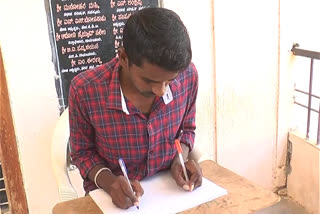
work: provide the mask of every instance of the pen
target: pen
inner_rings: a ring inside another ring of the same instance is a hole
[[[123,174],[125,177],[127,181],[132,192],[133,194],[134,192],[133,190],[127,174],[127,170],[124,162],[122,158],[119,158],[119,164],[123,173]],[[139,208],[139,206],[137,205],[135,205],[138,210]]]
[[[186,181],[189,182],[189,180],[186,169],[182,155],[182,148],[180,144],[180,142],[177,138],[175,141],[175,144],[177,148],[179,158],[184,174]]]

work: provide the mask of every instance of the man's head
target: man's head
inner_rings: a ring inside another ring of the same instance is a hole
[[[181,71],[187,68],[191,60],[192,54],[189,36],[186,28],[177,14],[170,10],[163,8],[146,8],[136,12],[129,18],[124,28],[123,37],[123,46],[128,57],[129,65],[134,64],[141,67],[143,61],[145,60],[150,63],[170,71]]]
[[[127,76],[132,87],[136,89],[141,94],[146,97],[161,96],[165,93],[167,85],[182,71],[186,69],[189,65],[191,60],[192,54],[189,36],[186,28],[177,14],[167,9],[161,8],[146,8],[133,14],[128,20],[124,28],[123,37],[123,47],[118,50],[121,66]]]

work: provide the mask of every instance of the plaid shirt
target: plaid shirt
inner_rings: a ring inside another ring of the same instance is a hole
[[[155,98],[151,112],[148,118],[143,114],[128,100],[122,94],[119,79],[119,58],[114,58],[109,62],[93,69],[81,73],[72,80],[69,96],[69,109],[71,156],[75,165],[79,168],[81,175],[84,179],[84,189],[88,192],[97,188],[94,183],[87,178],[88,174],[95,165],[102,164],[111,169],[115,175],[122,175],[118,160],[121,156],[126,164],[129,178],[140,180],[147,176],[150,176],[161,170],[168,169],[176,153],[174,140],[178,138],[192,149],[194,144],[195,116],[195,107],[198,85],[198,75],[195,66],[191,63],[186,70],[178,74],[175,80],[170,83],[164,96]]]

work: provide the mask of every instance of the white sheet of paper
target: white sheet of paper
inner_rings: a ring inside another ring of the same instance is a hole
[[[141,185],[144,190],[144,194],[141,199],[139,206],[139,211],[136,207],[132,207],[126,210],[119,209],[113,204],[110,196],[105,191],[98,189],[89,193],[92,198],[102,211],[106,214],[111,214],[139,213],[154,214],[159,213],[163,214],[168,213],[168,214],[175,213],[194,207],[227,194],[227,190],[204,178],[202,181],[202,186],[191,192],[186,191],[176,185],[176,184],[169,172],[160,172],[153,176],[142,181],[141,180]]]

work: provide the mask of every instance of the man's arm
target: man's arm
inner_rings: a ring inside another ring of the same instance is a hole
[[[99,187],[105,190],[111,197],[114,204],[120,208],[125,209],[138,204],[139,199],[144,193],[142,188],[139,182],[135,180],[131,181],[131,185],[136,194],[132,192],[126,179],[122,176],[116,176],[109,170],[102,170],[102,168],[106,168],[106,164],[103,158],[97,153],[94,138],[94,129],[90,122],[89,116],[85,105],[81,103],[80,97],[78,93],[83,93],[80,88],[78,91],[71,85],[69,95],[69,110],[70,134],[71,156],[75,164],[79,169],[80,173],[83,178],[88,178]]]
[[[80,97],[83,96],[83,90],[80,88],[75,89],[72,82],[69,93],[69,115],[70,135],[71,157],[74,163],[78,168],[82,177],[87,178],[89,173],[95,165],[100,164],[105,165],[105,161],[100,156],[97,152],[95,148],[94,137],[94,129],[90,123],[90,121],[86,107],[83,103],[81,103]]]
[[[193,63],[191,63],[188,69],[192,70],[192,77],[188,87],[191,91],[189,96],[188,107],[185,112],[182,124],[182,135],[180,139],[181,142],[189,147],[189,153],[193,149],[194,143],[196,124],[196,102],[198,90],[198,74],[196,68]]]
[[[175,157],[171,165],[171,173],[173,177],[176,181],[177,185],[182,187],[186,190],[190,190],[191,191],[202,184],[202,174],[201,169],[199,166],[192,158],[189,154],[193,148],[194,144],[195,132],[196,126],[195,122],[196,108],[196,101],[198,89],[198,75],[194,64],[191,64],[189,69],[192,69],[193,76],[191,83],[191,91],[189,105],[187,110],[186,110],[182,125],[182,135],[180,140],[183,151],[182,155],[185,162],[185,165],[187,169],[190,180],[188,184],[185,180],[183,175],[182,168],[179,160],[178,153]]]

